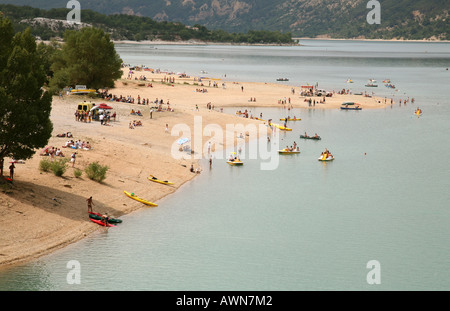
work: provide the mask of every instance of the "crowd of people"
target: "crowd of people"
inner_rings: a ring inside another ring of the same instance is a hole
[[[63,147],[64,148],[80,149],[87,150],[91,150],[92,148],[91,144],[87,141],[86,142],[84,141],[78,140],[76,141],[72,140],[68,140]]]
[[[286,105],[287,104],[291,104],[291,100],[290,96],[289,98],[284,97],[283,99],[279,99],[278,102],[278,104]]]
[[[130,115],[135,115],[142,116],[142,114],[140,110],[135,111],[133,108],[130,112]]]
[[[319,104],[325,104],[326,102],[326,100],[324,96],[323,98],[320,98],[322,99],[316,101],[315,99],[309,98],[305,98],[304,102],[308,102],[308,106],[311,107],[316,105],[316,103]]]
[[[75,120],[79,122],[90,123],[94,120],[98,119],[100,121],[101,125],[109,125],[111,119],[116,120],[116,112],[111,113],[110,111],[103,111],[99,113],[98,112],[90,111],[82,111],[76,110],[74,114],[75,118]]]
[[[55,157],[65,157],[65,156],[61,150],[62,149],[51,146],[46,146],[42,151],[40,155],[43,156],[50,156],[52,162]]]
[[[93,112],[91,111],[80,111],[76,110],[74,116],[75,114],[75,120],[81,122],[86,122],[84,123],[90,122],[88,123],[92,122],[93,118]]]
[[[129,122],[129,129],[133,129],[138,126],[143,126],[142,122],[140,121],[133,120],[132,122]]]
[[[294,140],[293,146],[285,146],[287,147],[283,150],[291,152],[295,151],[299,151],[299,147],[298,147],[296,142]]]
[[[175,77],[170,77],[164,76],[164,77],[162,80],[161,78],[161,82],[170,83],[175,83]]]
[[[152,107],[156,109],[156,111],[168,111],[173,112],[174,110],[175,109],[171,108],[169,100],[168,99],[165,103],[163,99],[160,99],[156,98],[153,102],[148,98],[141,98],[139,94],[137,98],[132,97],[131,95],[125,96],[119,95],[121,96],[110,94],[112,93],[108,93],[108,91],[104,91],[101,95],[103,99],[110,101],[112,101],[124,103],[128,103],[142,105],[157,105]],[[166,107],[162,106],[166,104]]]

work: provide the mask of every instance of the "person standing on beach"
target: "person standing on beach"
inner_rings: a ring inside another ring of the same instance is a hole
[[[94,205],[93,202],[92,196],[86,200],[87,202],[88,208],[88,212],[92,212],[92,205]]]
[[[152,119],[153,108],[152,110],[151,108],[150,113],[150,119]]]
[[[12,162],[9,168],[10,172],[10,179],[13,180],[14,171],[15,167],[14,162]]]
[[[77,152],[73,152],[75,153],[72,153],[71,158],[71,160],[70,160],[72,163],[72,167],[74,167],[75,163],[76,156]]]

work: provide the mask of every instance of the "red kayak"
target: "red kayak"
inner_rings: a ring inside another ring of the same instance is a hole
[[[102,214],[94,212],[88,212],[90,218],[91,218],[95,220],[101,220],[103,216]],[[122,220],[110,217],[108,222],[112,224],[122,223]]]
[[[91,222],[92,220],[93,222],[98,224],[102,226],[105,226],[105,222],[104,224],[102,221],[90,218]],[[117,226],[108,223],[107,226],[108,227],[115,227]]]

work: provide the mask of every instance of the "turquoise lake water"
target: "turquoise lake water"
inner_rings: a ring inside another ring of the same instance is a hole
[[[300,116],[302,121],[289,123],[293,131],[280,134],[279,147],[298,143],[301,154],[280,157],[276,170],[260,170],[261,159],[246,159],[244,167],[231,167],[223,160],[215,159],[211,170],[205,163],[203,173],[174,194],[161,200],[157,208],[145,209],[122,217],[123,224],[106,232],[102,230],[77,243],[31,263],[0,272],[0,290],[292,290],[450,290],[450,210],[450,163],[447,159],[450,152],[450,72],[444,69],[450,66],[450,43],[416,43],[307,40],[302,47],[176,46],[144,46],[122,45],[116,48],[126,63],[197,75],[202,71],[226,81],[257,81],[274,82],[277,77],[288,77],[292,86],[319,83],[319,87],[338,90],[351,87],[354,92],[365,90],[364,85],[370,77],[379,81],[376,95],[393,97],[395,102],[384,109],[355,111],[296,109],[288,114]],[[66,281],[69,260],[77,260],[81,266],[81,285],[71,285]],[[375,259],[380,263],[381,285],[369,285],[366,278],[370,270],[366,264]],[[253,116],[260,113],[275,120],[287,116],[287,110],[280,108],[252,108]],[[327,164],[316,160],[325,147],[333,152],[336,160]],[[299,135],[305,132],[320,134],[322,141],[300,140]],[[385,88],[381,81],[389,78],[399,91]],[[416,100],[415,104],[398,105],[398,100],[409,97]],[[413,113],[418,106],[425,112],[419,119]],[[344,83],[349,77],[356,82],[351,85]],[[264,139],[249,144],[268,144]],[[225,109],[225,113],[234,113],[235,109]]]

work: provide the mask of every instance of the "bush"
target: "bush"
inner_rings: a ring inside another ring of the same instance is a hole
[[[75,168],[74,171],[74,176],[77,178],[81,177],[82,173],[82,170],[81,170],[77,168]]]
[[[39,169],[44,172],[48,172],[49,171],[51,167],[51,163],[49,159],[45,159],[41,160],[39,165]]]
[[[69,161],[66,159],[59,159],[52,162],[51,163],[51,169],[56,176],[61,176],[66,172],[67,168],[66,163]]]
[[[94,163],[89,164],[89,166],[85,168],[85,172],[88,177],[92,180],[99,182],[102,182],[106,177],[106,173],[110,167],[101,165],[97,162],[92,162]]]

